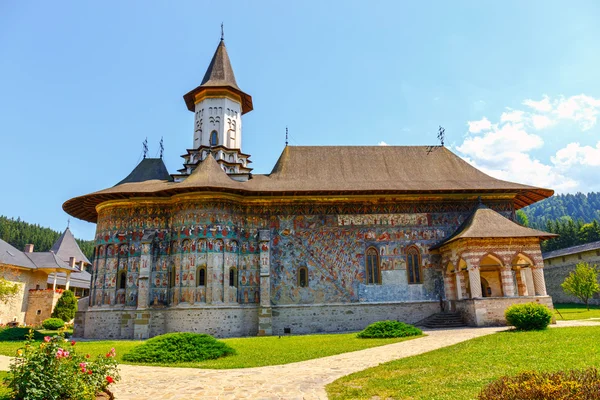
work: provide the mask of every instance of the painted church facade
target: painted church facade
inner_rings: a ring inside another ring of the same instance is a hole
[[[460,312],[472,326],[503,324],[502,310],[512,303],[535,301],[552,306],[551,298],[546,295],[539,242],[553,235],[523,227],[514,222],[516,209],[553,195],[551,190],[497,180],[482,173],[442,146],[286,146],[271,174],[252,174],[250,155],[242,152],[242,115],[252,110],[252,98],[237,86],[225,45],[221,40],[200,86],[183,96],[189,110],[194,113],[193,145],[183,156],[183,168],[170,175],[161,159],[144,159],[127,177],[113,187],[66,201],[62,208],[71,215],[97,224],[89,306],[76,317],[76,335],[91,338],[145,338],[172,331],[205,332],[219,337],[353,331],[379,320],[394,319],[415,323],[445,308]]]

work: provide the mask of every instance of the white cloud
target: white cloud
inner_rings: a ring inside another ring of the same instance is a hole
[[[377,144],[380,146],[389,146],[389,144],[385,143],[387,142],[381,141]]]
[[[483,131],[488,130],[491,128],[491,122],[485,117],[484,116],[481,120],[477,121],[468,121],[467,123],[469,127],[469,132],[474,133],[479,133]]]
[[[543,135],[558,124],[570,124],[569,129],[581,132],[593,128],[597,123],[597,117],[600,111],[600,99],[581,94],[576,96],[551,98],[547,96],[538,101],[529,99],[522,102],[527,108],[522,110],[508,109],[500,115],[498,124],[485,117],[478,121],[468,121],[468,132],[475,135],[469,135],[455,148],[467,161],[495,178],[544,187],[548,187],[560,192],[600,190],[600,181],[596,177],[600,172],[600,141],[595,147],[572,143],[563,148],[558,148],[548,162],[542,162],[531,153],[545,145]]]

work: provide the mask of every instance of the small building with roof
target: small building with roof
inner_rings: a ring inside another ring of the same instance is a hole
[[[74,258],[70,258],[70,263],[61,259],[54,251],[44,252],[34,252],[31,244],[26,245],[25,251],[18,250],[8,243],[0,239],[0,275],[10,283],[15,283],[19,286],[17,294],[9,298],[7,303],[0,306],[0,324],[13,323],[31,325],[40,325],[43,320],[49,318],[58,299],[61,295],[63,290],[55,287],[47,288],[48,275],[64,275],[66,289],[69,289],[71,275],[80,272],[75,266]]]
[[[375,321],[396,318],[413,324],[439,311],[441,306],[461,313],[472,326],[503,324],[503,310],[512,303],[534,301],[553,306],[545,288],[539,242],[553,235],[523,227],[514,222],[516,210],[553,195],[553,190],[495,179],[476,169],[443,146],[286,146],[269,174],[255,174],[250,167],[250,156],[242,151],[242,115],[253,109],[252,98],[238,87],[225,45],[221,39],[200,85],[184,96],[186,107],[194,113],[192,144],[183,156],[183,168],[169,175],[161,159],[144,159],[126,178],[113,187],[67,200],[62,208],[72,216],[97,224],[89,308],[77,316],[76,335],[88,337],[145,338],[172,331],[204,332],[218,336],[233,336],[355,331]]]
[[[74,292],[75,296],[79,298],[88,296],[90,287],[91,275],[87,270],[92,264],[81,250],[68,226],[63,233],[54,244],[50,251],[54,254],[61,260],[77,269],[77,271],[70,273],[68,285],[67,284],[67,274],[59,272],[48,275],[47,282],[48,288],[70,290]]]
[[[584,304],[581,300],[564,292],[561,285],[571,272],[575,270],[577,264],[583,262],[593,265],[600,266],[600,241],[588,243],[548,252],[542,254],[545,266],[544,271],[548,294],[551,295],[555,303],[579,303]],[[589,304],[600,305],[600,294],[596,294],[589,300]]]

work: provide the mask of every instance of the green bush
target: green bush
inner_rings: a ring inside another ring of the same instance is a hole
[[[19,349],[16,356],[11,362],[9,375],[6,380],[9,388],[13,390],[13,399],[42,400],[51,399],[94,400],[97,394],[107,389],[108,385],[120,379],[115,357],[116,353],[113,348],[105,355],[98,355],[95,359],[91,359],[89,355],[81,355],[76,352],[76,342],[67,342],[61,332],[54,337],[46,336],[41,344],[33,341],[33,329],[24,348]]]
[[[478,400],[541,400],[545,399],[560,400],[600,400],[600,372],[595,368],[590,368],[586,370],[559,371],[555,373],[528,371],[513,377],[505,376],[485,386],[478,396]]]
[[[43,328],[49,330],[57,330],[64,327],[65,323],[62,319],[58,318],[49,318],[45,320],[44,320],[42,324]]]
[[[151,338],[144,343],[134,348],[123,356],[123,360],[132,362],[155,363],[169,363],[201,361],[211,359],[216,359],[225,356],[235,354],[235,350],[224,343],[217,340],[210,335],[190,333],[169,333]]]
[[[357,338],[393,338],[422,335],[422,331],[414,326],[398,321],[387,320],[373,323],[368,326],[362,331],[357,334]]]
[[[58,301],[51,316],[54,318],[59,318],[66,322],[70,322],[74,317],[77,310],[77,300],[73,293],[69,290],[65,290]]]
[[[0,341],[22,341],[26,340],[30,330],[30,328],[22,327],[16,327],[14,328],[7,328],[0,331]],[[43,340],[44,335],[34,330],[33,340]]]
[[[508,324],[511,325],[520,330],[541,330],[546,328],[551,321],[552,317],[552,313],[547,306],[536,303],[527,303],[523,304],[515,304],[506,309],[505,316]]]

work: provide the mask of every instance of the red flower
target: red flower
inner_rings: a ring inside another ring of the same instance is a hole
[[[90,375],[92,374],[92,370],[88,369],[87,371],[89,376]]]
[[[85,357],[89,359],[90,358],[90,354],[86,354],[86,356]]]
[[[71,341],[71,345],[73,346],[77,343],[74,341],[75,340]]]
[[[45,342],[50,342],[51,338],[50,336],[45,336],[44,339]]]
[[[110,376],[107,376],[106,379],[109,384],[114,383],[114,379]]]

